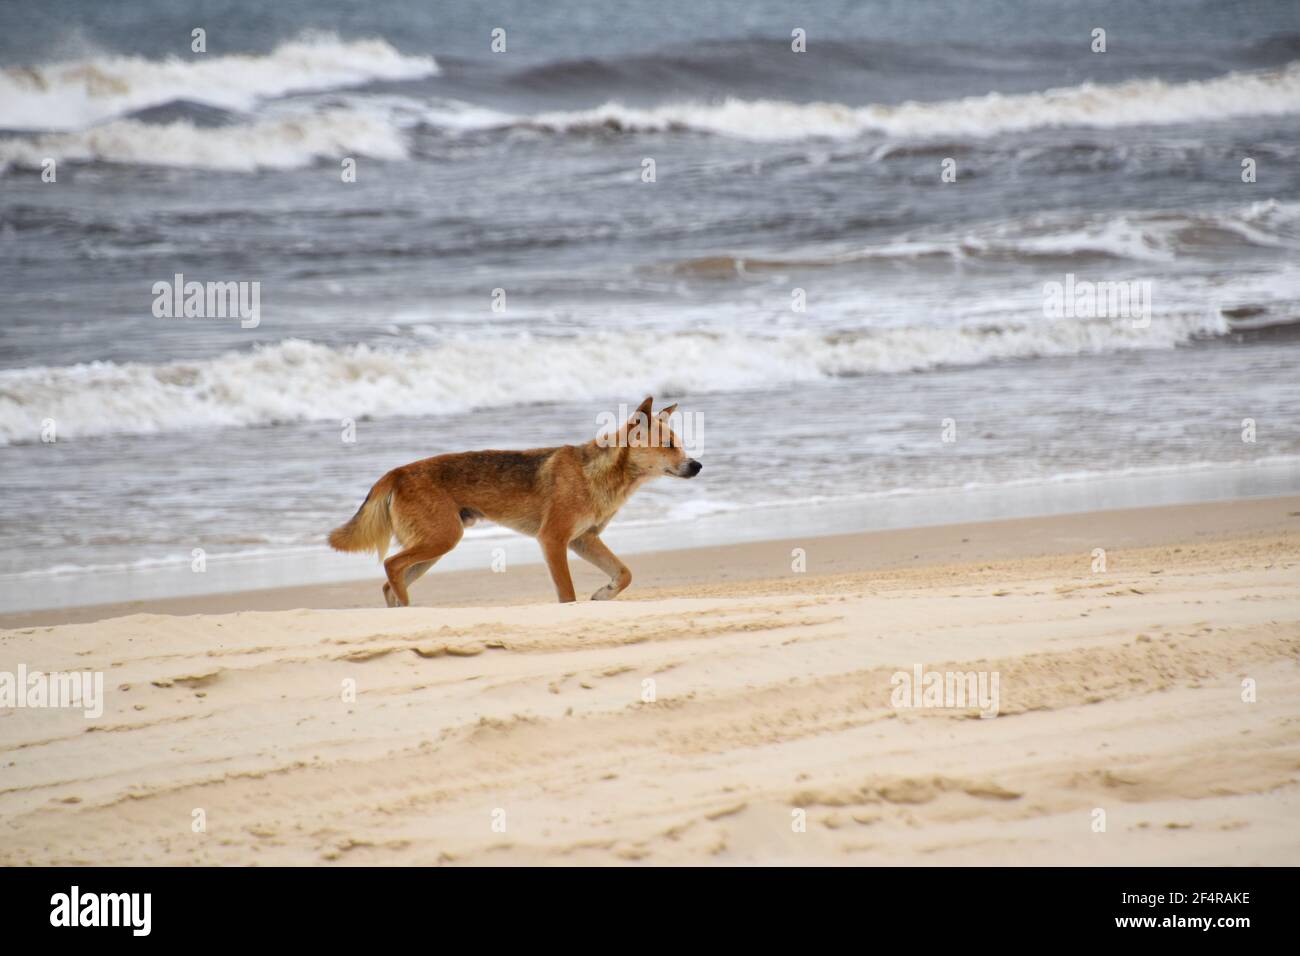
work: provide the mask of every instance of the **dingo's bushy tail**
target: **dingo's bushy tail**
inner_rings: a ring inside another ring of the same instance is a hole
[[[372,488],[363,504],[349,521],[331,532],[328,539],[330,546],[336,550],[346,552],[360,552],[374,550],[381,561],[385,558],[393,533],[390,509],[393,482],[391,476],[385,475]]]

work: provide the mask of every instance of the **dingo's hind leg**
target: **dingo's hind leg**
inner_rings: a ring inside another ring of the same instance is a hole
[[[459,510],[447,496],[442,502],[420,501],[418,513],[408,513],[411,509],[402,509],[395,524],[399,530],[399,538],[407,548],[383,562],[388,580],[383,587],[385,601],[389,607],[409,606],[408,587],[432,567],[434,563],[458,544],[463,534],[463,526]]]
[[[413,583],[426,573],[437,562],[433,561],[425,561],[409,566],[404,573],[404,582],[409,594],[409,589]],[[383,586],[383,591],[386,603],[389,607],[397,606],[391,585],[386,581]]]

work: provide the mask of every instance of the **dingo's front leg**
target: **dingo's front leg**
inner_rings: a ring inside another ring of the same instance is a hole
[[[606,600],[613,599],[630,585],[632,578],[630,571],[623,563],[604,543],[595,531],[589,531],[570,542],[570,548],[579,556],[609,575],[611,581],[592,595],[591,600]]]
[[[553,532],[548,533],[545,528],[538,537],[556,592],[558,600],[562,603],[575,602],[576,596],[568,564],[566,548],[567,534],[558,535]]]

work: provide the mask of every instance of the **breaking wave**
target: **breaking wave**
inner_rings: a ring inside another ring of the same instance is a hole
[[[1104,128],[1217,120],[1254,115],[1276,115],[1300,112],[1300,62],[1281,69],[1254,73],[1233,73],[1203,81],[1170,83],[1157,79],[1140,79],[1112,85],[1087,84],[1032,93],[1005,95],[995,93],[952,100],[855,107],[832,103],[798,103],[775,100],[745,100],[729,98],[717,103],[680,103],[651,108],[632,108],[612,102],[592,110],[545,113],[519,122],[523,125],[556,132],[603,130],[630,132],[690,131],[756,141],[790,141],[817,138],[845,139],[871,133],[900,137],[958,136],[979,137],[1038,128],[1077,126]]]
[[[406,140],[397,127],[374,115],[345,108],[218,127],[201,127],[185,119],[163,124],[149,124],[131,119],[116,120],[81,131],[0,140],[0,171],[9,166],[36,168],[48,157],[70,162],[95,162],[239,171],[300,168],[320,159],[356,154],[382,159],[401,159],[407,156]]]
[[[0,126],[41,125],[45,133],[0,138],[0,165],[35,167],[48,157],[62,160],[223,169],[291,168],[346,149],[386,159],[408,156],[408,132],[417,126],[453,135],[521,131],[559,135],[628,134],[682,131],[753,141],[843,140],[873,133],[897,140],[974,139],[1030,129],[1070,126],[1108,128],[1300,113],[1300,62],[1274,71],[1229,74],[1209,80],[1177,83],[1148,78],[1103,87],[1091,84],[1024,94],[991,94],[954,100],[866,106],[728,98],[719,102],[677,103],[641,108],[609,103],[593,109],[518,115],[463,101],[390,94],[335,93],[312,102],[269,104],[266,110],[228,124],[196,124],[188,115],[164,124],[124,115],[152,105],[187,103],[197,108],[247,110],[262,97],[371,79],[412,77],[437,72],[433,59],[403,56],[382,41],[317,40],[288,43],[265,57],[228,56],[201,63],[162,63],[125,58],[72,67],[43,67],[33,71],[9,69],[0,74]],[[99,77],[111,63],[126,64],[146,78],[110,82]]]
[[[189,101],[227,110],[248,111],[265,99],[296,92],[351,86],[373,81],[413,79],[437,74],[439,68],[432,57],[406,56],[380,39],[344,41],[331,34],[308,33],[265,54],[197,55],[190,59],[150,60],[138,57],[111,56],[72,62],[0,69],[0,128],[18,130],[76,130],[146,108],[177,101]]]
[[[357,345],[335,348],[295,339],[203,360],[148,364],[100,362],[71,366],[0,371],[0,443],[39,442],[43,420],[53,418],[59,439],[116,434],[138,434],[304,421],[463,413],[474,409],[544,402],[597,400],[670,391],[695,392],[732,391],[1019,358],[1176,347],[1197,337],[1227,333],[1228,321],[1217,314],[1200,317],[1153,317],[1149,328],[1135,329],[1130,321],[1067,321],[957,328],[911,327],[865,331],[758,336],[734,332],[595,334],[577,338],[450,339],[434,347],[401,349]]]
[[[1162,264],[1195,257],[1211,257],[1246,247],[1300,251],[1300,204],[1268,200],[1233,209],[1195,213],[1165,211],[1077,217],[1045,216],[999,221],[965,229],[961,234],[938,237],[921,234],[867,247],[806,256],[713,255],[672,262],[668,268],[678,274],[717,278],[804,268],[831,267],[872,261],[959,260],[1037,264],[1053,261],[1124,260]]]

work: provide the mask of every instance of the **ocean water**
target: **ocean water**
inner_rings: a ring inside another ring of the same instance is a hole
[[[1295,3],[1158,0],[1142,4],[1004,0],[946,5],[885,0],[807,5],[672,0],[644,6],[578,3],[129,2],[97,5],[58,0],[0,7],[0,609],[141,595],[218,585],[189,571],[197,548],[213,568],[242,566],[239,586],[374,573],[364,561],[324,552],[323,534],[349,516],[379,474],[412,459],[459,449],[563,444],[595,436],[599,416],[651,393],[696,415],[700,480],[656,483],[631,502],[610,533],[629,548],[841,530],[1016,511],[1300,491],[1300,8]],[[154,284],[184,281],[259,283],[258,321],[156,315]],[[1051,284],[1122,283],[1130,306],[1049,308]],[[790,50],[793,29],[806,30],[806,53]],[[206,30],[206,53],[191,51],[193,29]],[[1095,27],[1106,29],[1106,53],[1091,51]]]

